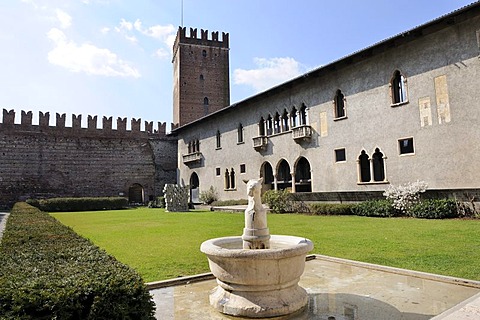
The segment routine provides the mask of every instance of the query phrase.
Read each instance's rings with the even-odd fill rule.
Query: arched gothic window
[[[376,148],[374,153],[372,157],[373,165],[373,173],[374,181],[384,181],[385,179],[385,168],[384,164],[383,153],[378,149],[380,148]]]
[[[289,129],[289,118],[287,110],[285,109],[282,115],[282,131],[288,131]]]
[[[297,110],[294,106],[290,114],[291,122],[291,127],[293,128],[297,126],[298,125],[297,120]]]
[[[262,116],[259,122],[259,136],[265,136],[265,121],[263,117]]]
[[[226,190],[230,189],[230,174],[228,169],[226,169],[224,176],[224,180],[225,188]]]
[[[231,189],[235,189],[235,172],[233,168],[231,168],[230,173],[230,187]]]
[[[340,89],[338,90],[337,90],[335,95],[334,102],[335,110],[334,108],[335,114],[335,118],[341,118],[345,117],[345,99],[344,95],[341,91]]]
[[[216,137],[216,147],[217,149],[221,148],[221,134],[219,130],[217,130]]]
[[[307,125],[307,109],[305,105],[303,104],[299,112],[300,118],[300,125]]]
[[[391,82],[391,87],[392,103],[395,104],[406,102],[407,102],[408,98],[407,97],[407,92],[406,79],[401,73],[399,70],[396,70],[393,75]]]
[[[237,143],[242,143],[244,142],[243,127],[243,126],[240,122],[237,129]]]
[[[370,162],[368,154],[363,149],[358,159],[359,164],[360,178],[360,182],[370,182],[371,178],[370,171]]]
[[[377,147],[371,158],[368,155],[365,150],[362,150],[360,156],[358,157],[359,181],[360,183],[377,182],[386,182],[385,159],[384,154]]]
[[[273,133],[273,123],[271,115],[269,115],[267,119],[267,123],[266,125],[267,131],[267,135],[272,135]]]
[[[275,113],[274,122],[274,133],[277,134],[281,132],[280,116],[277,111],[276,115]]]

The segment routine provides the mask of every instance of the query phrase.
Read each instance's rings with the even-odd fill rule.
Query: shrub
[[[150,208],[165,208],[165,197],[161,196],[160,197],[156,197],[156,199],[152,201],[149,201],[148,206]]]
[[[202,203],[208,204],[208,205],[217,200],[218,200],[218,195],[216,190],[213,186],[209,186],[211,187],[206,191],[204,191],[200,192],[199,200],[203,202]]]
[[[272,212],[277,213],[294,212],[294,203],[291,194],[286,190],[277,190],[279,191],[272,190],[268,190],[263,194],[262,199],[262,203],[267,204]]]
[[[403,185],[397,186],[390,185],[388,189],[382,194],[389,200],[393,201],[393,207],[401,212],[406,215],[410,215],[409,214],[410,209],[420,201],[420,193],[426,192],[427,185],[424,181],[417,181],[413,183],[408,183]]]
[[[353,214],[361,216],[374,217],[393,217],[399,215],[397,210],[393,206],[391,201],[387,200],[368,200],[370,201],[365,201],[352,206],[351,211],[352,209]]]
[[[351,215],[353,214],[352,209],[355,205],[356,204],[351,204],[329,203],[311,203],[310,205],[309,203],[310,212],[315,215]]]
[[[25,203],[17,203],[13,208],[7,222],[0,248],[0,305],[2,316],[6,319],[154,319],[153,314],[154,306],[142,280],[136,272],[113,258],[87,240],[81,237],[46,213]]]
[[[128,207],[128,199],[121,197],[82,197],[80,198],[66,198],[34,199],[27,200],[27,203],[38,208],[42,211],[51,212],[61,212],[84,211],[113,210],[122,209]]]
[[[416,218],[437,219],[454,218],[459,216],[457,208],[457,204],[455,200],[451,199],[427,199],[418,203],[411,207],[409,215]]]

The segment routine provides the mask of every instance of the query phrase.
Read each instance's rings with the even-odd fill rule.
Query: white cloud
[[[156,25],[146,28],[142,28],[142,25],[141,21],[137,19],[134,24],[136,30],[147,36],[157,39],[163,42],[168,45],[169,45],[168,41],[171,36],[175,34],[175,29],[173,25],[169,24],[164,26],[160,25]]]
[[[241,69],[236,69],[234,72],[234,83],[247,85],[253,87],[258,92],[263,91],[293,78],[303,73],[305,68],[298,62],[294,59],[289,57],[284,58],[273,58],[269,59],[263,58],[255,58],[254,61],[257,67],[256,69],[247,70]]]
[[[135,30],[146,36],[162,41],[165,45],[172,45],[175,38],[175,28],[172,24],[164,25],[156,25],[144,28],[142,22],[138,19],[133,23],[126,20],[122,18],[118,27],[115,27],[116,32],[125,33]]]
[[[48,53],[48,59],[51,64],[57,65],[65,68],[73,72],[83,72],[92,75],[127,77],[139,78],[140,74],[138,70],[131,66],[126,62],[122,60],[114,53],[107,49],[103,49],[87,43],[79,45],[72,41],[68,40],[65,34],[57,28],[53,28],[47,34],[48,38],[55,43],[55,48]]]
[[[104,27],[99,31],[103,34],[106,34],[110,32],[110,28],[108,27]]]
[[[170,56],[170,52],[163,48],[161,48],[157,50],[156,51],[153,56],[157,57],[161,59],[168,58]]]
[[[72,21],[72,17],[67,13],[64,11],[60,9],[56,9],[55,11],[57,16],[57,18],[60,22],[62,30],[63,29],[65,29],[71,26]]]

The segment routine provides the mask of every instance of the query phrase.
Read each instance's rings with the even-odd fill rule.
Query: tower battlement
[[[211,32],[211,38],[209,38],[209,30],[200,29],[200,38],[198,35],[197,28],[190,28],[188,36],[187,33],[186,27],[179,27],[177,32],[176,39],[174,45],[174,53],[180,43],[185,44],[200,45],[220,47],[229,49],[229,34],[222,31],[222,38],[223,39],[219,40],[219,32],[215,31]]]

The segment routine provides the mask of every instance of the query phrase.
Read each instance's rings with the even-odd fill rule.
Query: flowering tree
[[[427,183],[418,180],[415,182],[397,186],[390,185],[389,187],[383,194],[386,198],[393,201],[393,207],[398,210],[405,214],[409,214],[412,206],[420,201],[420,194],[426,191],[427,187]]]

